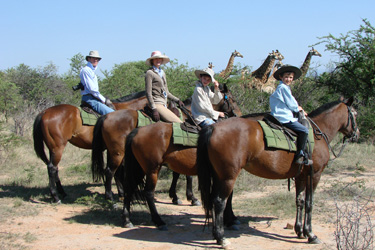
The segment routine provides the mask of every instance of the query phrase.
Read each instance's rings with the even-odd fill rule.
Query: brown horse
[[[94,129],[92,148],[92,171],[94,179],[106,177],[104,178],[105,192],[105,198],[113,200],[113,195],[111,189],[111,181],[114,175],[118,188],[122,186],[117,175],[116,170],[121,164],[123,160],[125,152],[125,139],[130,132],[137,127],[138,115],[137,111],[131,110],[118,110],[120,111],[113,112],[101,117],[97,122]],[[226,85],[224,85],[222,91],[221,91],[224,96],[221,102],[214,106],[214,109],[220,111],[225,112],[230,117],[242,114],[239,109]],[[191,200],[193,205],[197,204],[198,200],[194,196],[192,190],[192,176],[186,176],[187,180],[187,188],[186,192],[188,200]],[[179,174],[174,172],[171,188],[169,193],[174,203],[177,204],[179,200],[176,193],[176,185]],[[104,168],[103,150],[107,149],[107,167]],[[188,99],[184,102],[187,109],[189,109],[191,100]],[[121,187],[119,190],[119,197],[124,196],[120,192]],[[185,113],[183,118],[186,119]]]
[[[209,126],[201,131],[198,139],[197,162],[199,185],[201,192],[201,197],[207,220],[213,215],[213,236],[224,248],[231,243],[224,237],[223,221],[227,215],[224,209],[226,202],[231,204],[231,196],[236,179],[242,169],[257,176],[270,179],[276,179],[295,178],[297,212],[295,226],[295,231],[299,237],[308,237],[308,243],[320,243],[319,239],[312,233],[311,221],[312,211],[312,198],[322,173],[330,158],[329,149],[329,143],[339,131],[352,140],[356,140],[360,134],[356,124],[356,112],[351,106],[353,98],[343,101],[341,100],[326,104],[309,114],[309,118],[314,126],[315,144],[312,155],[313,166],[301,166],[301,171],[293,162],[294,153],[283,150],[268,149],[264,142],[263,130],[257,121],[240,118],[234,118]],[[305,220],[302,228],[302,211],[305,204]],[[305,191],[305,201],[302,195]]]
[[[130,204],[137,200],[146,201],[150,210],[152,220],[159,230],[167,230],[165,222],[160,217],[157,211],[154,201],[154,192],[158,178],[158,175],[162,165],[165,165],[175,172],[189,176],[197,175],[195,164],[197,151],[196,147],[179,145],[173,143],[173,131],[172,124],[164,123],[157,123],[135,129],[127,136],[125,150],[125,160],[121,169],[123,172],[124,177],[123,181],[125,197],[124,197],[123,220],[124,227],[134,227],[129,218]],[[232,213],[231,221],[235,221],[235,217]],[[236,113],[240,114],[239,108]]]
[[[79,109],[74,106],[66,104],[61,104],[49,108],[38,114],[34,122],[33,129],[34,149],[37,155],[47,166],[49,178],[49,189],[54,202],[61,203],[58,193],[63,197],[67,196],[61,184],[58,173],[58,165],[62,157],[63,151],[67,143],[69,142],[75,146],[85,149],[92,149],[93,132],[94,126],[89,126],[83,125]],[[129,95],[112,101],[116,109],[141,109],[146,105],[147,101],[144,91]],[[44,150],[44,142],[49,150],[49,160],[47,157]]]

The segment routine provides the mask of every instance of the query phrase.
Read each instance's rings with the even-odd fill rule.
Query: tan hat
[[[286,64],[286,65],[281,66],[273,75],[275,79],[280,80],[281,80],[279,76],[286,72],[293,72],[294,74],[294,76],[293,80],[297,80],[302,74],[301,70],[298,68],[297,67]]]
[[[206,68],[202,70],[195,70],[195,74],[200,80],[200,75],[208,75],[212,78],[211,79],[213,83],[215,81],[214,76],[214,71],[210,68]]]
[[[89,55],[86,56],[86,61],[88,61],[88,58],[91,57],[95,58],[99,58],[99,60],[103,59],[99,56],[99,52],[97,51],[91,51],[90,50]]]
[[[152,66],[151,61],[151,60],[159,58],[162,58],[163,60],[162,64],[166,64],[166,63],[170,62],[170,60],[168,56],[164,55],[159,51],[154,51],[151,53],[151,57],[146,60],[146,64],[150,66]]]

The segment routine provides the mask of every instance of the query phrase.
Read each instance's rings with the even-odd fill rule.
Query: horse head
[[[343,98],[339,99],[347,106],[348,114],[348,119],[347,123],[345,127],[340,129],[340,133],[341,131],[347,139],[348,138],[351,141],[358,141],[359,136],[360,134],[359,129],[356,122],[357,112],[353,106],[352,106],[354,99],[355,98],[351,97],[343,101]]]
[[[215,110],[219,110],[223,112],[229,117],[235,117],[243,115],[235,100],[231,92],[228,88],[226,84],[221,85],[220,83],[219,89],[223,96],[223,98],[219,103],[214,106],[216,106]]]

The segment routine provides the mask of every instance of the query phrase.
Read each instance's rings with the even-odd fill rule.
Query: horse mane
[[[139,92],[133,93],[126,96],[111,100],[113,101],[111,102],[117,103],[126,102],[132,100],[137,99],[146,95],[146,92],[145,91],[141,91]]]
[[[324,112],[324,111],[328,110],[337,105],[343,102],[341,100],[337,100],[329,103],[327,103],[321,106],[315,110],[309,113],[308,116],[308,117],[312,118],[317,116]]]

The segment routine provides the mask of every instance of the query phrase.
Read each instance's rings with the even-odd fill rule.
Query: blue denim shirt
[[[81,95],[85,95],[90,94],[99,100],[104,103],[105,101],[105,97],[100,94],[99,91],[98,81],[97,77],[95,73],[96,67],[93,67],[93,66],[89,61],[86,66],[81,70],[80,75],[81,82],[84,86],[84,90],[81,90]]]
[[[290,87],[281,81],[280,82],[275,91],[270,97],[270,102],[271,114],[275,117],[282,123],[294,122],[298,120],[298,119],[293,117],[293,112],[298,112],[298,106],[299,106],[296,100],[292,95]]]

